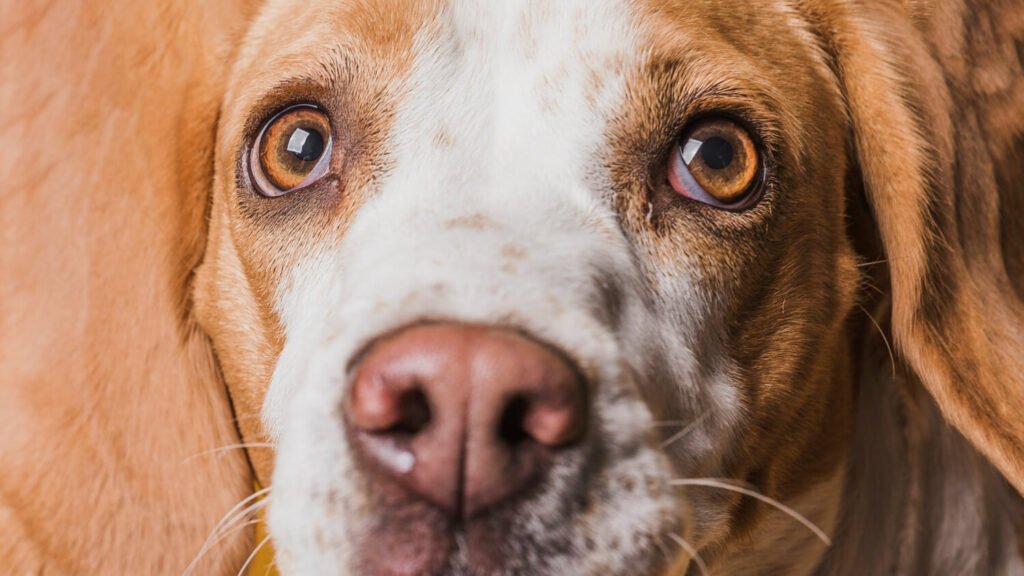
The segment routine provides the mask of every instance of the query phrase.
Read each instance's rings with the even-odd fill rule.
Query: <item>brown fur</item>
[[[319,4],[287,18],[292,28],[245,46],[238,45],[256,10],[229,0],[188,8],[172,3],[75,4],[70,13],[51,4],[10,3],[0,9],[0,173],[6,186],[0,205],[0,466],[0,556],[12,573],[174,573],[186,567],[221,514],[250,491],[252,476],[242,451],[201,457],[210,448],[266,438],[257,414],[283,338],[269,290],[306,247],[282,222],[348,222],[363,199],[344,190],[368,190],[386,161],[380,149],[394,109],[386,97],[388,82],[405,74],[412,34],[433,2],[404,2],[384,12],[368,2],[347,3],[352,34],[315,28],[326,19]],[[792,18],[762,19],[753,27],[719,15],[732,5],[647,0],[636,5],[654,46],[649,73],[635,80],[613,137],[611,168],[617,186],[624,225],[654,261],[669,262],[683,246],[700,248],[707,278],[749,275],[745,290],[722,294],[724,330],[743,371],[748,418],[738,452],[724,456],[729,471],[777,499],[798,498],[842,470],[853,427],[856,368],[864,332],[885,329],[895,347],[897,370],[928,391],[943,414],[1017,489],[1024,492],[1024,229],[1017,215],[1024,211],[1024,8],[1018,0],[792,1]],[[776,195],[735,222],[670,208],[660,176],[647,171],[688,111],[669,98],[685,88],[719,107],[754,100],[766,144],[793,168],[777,185],[788,190],[848,189],[846,198],[811,194]],[[215,142],[228,143],[218,156],[232,159],[256,127],[246,123],[253,109],[270,113],[296,89],[277,73],[287,68],[334,107],[328,111],[347,126],[342,165],[297,207],[291,198],[211,197],[211,190],[238,191],[227,183],[238,167],[213,165]],[[750,499],[732,498],[730,521],[703,541],[709,559],[725,557],[749,544],[744,535],[771,523],[771,511]],[[347,38],[355,59],[342,69],[298,58],[322,37]],[[212,553],[200,573],[233,574],[247,553],[245,532]],[[776,31],[796,25],[807,42],[778,46],[756,61],[743,56],[790,37]],[[258,479],[268,481],[273,454],[251,451]],[[708,23],[723,23],[701,35],[701,44],[683,32]],[[350,80],[345,95],[325,89],[339,74]],[[647,221],[647,183],[659,217]],[[868,321],[855,308],[859,301],[876,314]],[[218,368],[230,386],[237,425]],[[761,235],[742,234],[770,221]],[[271,85],[272,98],[253,101]],[[885,264],[857,266],[879,256]]]
[[[994,95],[958,76],[955,64],[945,69],[932,52],[961,53],[969,51],[960,45],[931,47],[928,43],[968,37],[973,31],[921,37],[903,6],[880,3],[873,19],[841,13],[825,16],[812,5],[809,11],[822,19],[819,30],[826,42],[838,48],[836,61],[855,129],[855,143],[866,190],[889,262],[892,280],[893,333],[898,350],[936,400],[946,417],[1000,469],[1019,491],[1024,491],[1024,365],[1018,351],[1024,349],[1024,309],[1007,276],[1000,237],[999,192],[994,185],[998,159],[1018,165],[1022,158],[1007,157],[1002,147],[1024,134],[1024,113],[1012,118],[997,106],[990,113],[983,104],[1024,91],[1019,77]],[[1008,4],[969,8],[975,17],[994,24],[1005,17],[1008,27],[994,32],[987,45],[1021,44],[1024,28],[1013,22],[1021,11]],[[982,132],[980,124],[995,112],[1003,122]],[[951,3],[939,6],[936,15],[951,9],[966,14],[968,7]],[[1020,56],[1006,64],[1020,70]],[[1012,244],[1024,241],[1005,236]]]
[[[246,442],[265,442],[266,434],[259,419],[264,393],[284,341],[271,290],[313,245],[335,241],[369,193],[385,162],[382,145],[393,115],[394,103],[386,97],[407,70],[410,43],[430,2],[402,2],[403,9],[384,11],[369,1],[323,7],[311,5],[305,10],[289,10],[286,27],[275,26],[270,39],[252,38],[237,58],[231,84],[241,87],[225,95],[225,113],[220,126],[221,142],[230,142],[233,149],[221,151],[220,157],[235,159],[243,143],[252,141],[260,124],[253,124],[248,115],[252,109],[269,116],[298,92],[317,94],[343,139],[335,143],[334,173],[297,196],[288,195],[266,201],[246,185],[235,186],[236,174],[245,174],[247,169],[231,160],[220,166],[215,188],[226,193],[212,199],[211,240],[196,285],[197,318],[211,336],[233,398],[242,436]],[[256,450],[251,453],[257,476],[264,485],[269,485],[273,454],[266,450]],[[295,39],[270,55],[266,51],[279,36]],[[252,100],[269,86],[280,87],[258,103]],[[288,65],[292,82],[284,82],[279,70]],[[344,22],[351,28],[341,31],[331,27],[332,22]],[[298,228],[316,231],[311,237],[293,233]],[[322,38],[338,38],[336,45],[323,45]],[[340,65],[336,59],[341,52],[345,54]]]
[[[759,26],[740,34],[730,29],[706,30],[701,36],[686,33],[704,22],[717,22],[714,4],[702,8],[679,2],[641,2],[654,49],[648,72],[635,81],[614,147],[631,153],[614,161],[617,188],[631,191],[621,196],[630,231],[653,260],[670,264],[683,250],[700,255],[712,293],[720,293],[725,337],[744,376],[743,400],[749,414],[735,453],[723,455],[727,477],[744,479],[777,499],[793,498],[837,473],[850,432],[851,370],[845,357],[850,346],[842,326],[854,304],[859,275],[854,254],[845,234],[843,197],[783,191],[843,189],[846,166],[842,155],[814,154],[819,143],[844,141],[844,115],[839,93],[820,54],[793,35],[776,35],[774,28],[787,25],[769,10],[756,10]],[[724,213],[689,204],[680,204],[660,172],[647,177],[636,170],[664,163],[654,161],[681,128],[679,119],[700,114],[704,110],[732,110],[754,120],[766,148],[779,164],[796,168],[782,172],[758,206],[742,214]],[[728,555],[730,547],[748,545],[735,537],[757,527],[772,509],[736,495],[716,493],[700,497],[725,498],[731,503],[732,521],[705,529],[705,558]],[[680,110],[677,94],[703,94]],[[776,49],[755,61],[748,56],[769,43]],[[649,182],[654,191],[648,198],[642,187]],[[648,202],[652,204],[654,217],[647,222]],[[636,150],[647,150],[643,158],[636,158]]]
[[[203,452],[238,442],[226,393],[221,386],[206,336],[196,328],[187,293],[203,245],[212,143],[223,77],[221,63],[230,56],[232,41],[245,25],[244,9],[226,1],[188,8],[175,3],[9,3],[4,6],[0,46],[1,172],[7,193],[0,202],[3,249],[0,253],[0,468],[0,550],[5,572],[15,574],[173,574],[189,563],[212,525],[228,507],[251,490],[248,467],[240,450],[215,457]],[[247,551],[244,531],[202,565],[209,572],[230,571]]]

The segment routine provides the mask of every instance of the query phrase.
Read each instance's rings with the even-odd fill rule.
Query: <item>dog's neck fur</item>
[[[893,370],[886,352],[878,342],[867,347],[856,397],[855,418],[833,544],[812,574],[822,576],[853,574],[1024,574],[1024,541],[1021,537],[1024,507],[1019,496],[978,452],[954,429],[943,420],[935,403],[916,381]]]

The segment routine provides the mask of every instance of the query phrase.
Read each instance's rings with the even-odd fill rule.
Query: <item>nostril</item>
[[[514,447],[531,438],[525,428],[525,424],[529,408],[529,401],[525,396],[516,394],[506,406],[500,418],[499,429],[499,437],[507,446]]]
[[[543,387],[537,394],[530,396],[524,406],[522,420],[520,426],[524,433],[539,444],[549,448],[558,448],[572,444],[579,440],[585,432],[587,416],[585,392],[581,381],[577,377],[568,375],[549,387]]]
[[[507,401],[500,415],[498,427],[498,435],[501,442],[509,448],[516,449],[526,442],[530,442],[549,448],[558,448],[574,443],[582,436],[586,423],[586,415],[582,387],[574,381],[561,388],[554,394],[517,394]]]
[[[432,414],[427,395],[422,389],[417,387],[406,391],[399,400],[399,420],[389,429],[383,431],[412,435],[418,434],[429,424],[432,418]]]
[[[369,378],[357,378],[349,398],[348,414],[352,424],[362,431],[377,434],[391,434],[414,435],[422,431],[431,422],[432,412],[428,396],[421,386],[415,382],[403,382],[378,376]]]
[[[583,440],[589,416],[586,381],[576,367],[557,350],[517,333],[501,329],[447,324],[413,326],[377,340],[355,364],[349,363],[351,383],[343,408],[345,424],[366,474],[390,482],[456,516],[472,516],[511,496],[529,490],[564,450]]]

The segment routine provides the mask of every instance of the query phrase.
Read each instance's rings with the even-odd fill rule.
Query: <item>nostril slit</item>
[[[511,446],[516,446],[529,439],[529,435],[525,429],[525,422],[529,408],[529,401],[524,395],[517,395],[507,404],[502,414],[499,425],[499,436],[505,443]]]
[[[421,388],[413,388],[403,394],[399,402],[400,418],[392,428],[390,432],[414,435],[420,432],[430,423],[432,415],[429,402],[427,396]]]

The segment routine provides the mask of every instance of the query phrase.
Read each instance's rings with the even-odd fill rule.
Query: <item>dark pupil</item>
[[[323,152],[324,146],[324,140],[322,135],[318,131],[301,128],[296,128],[287,142],[286,149],[300,159],[305,162],[313,161],[319,158]]]
[[[700,154],[705,165],[714,170],[720,170],[726,168],[732,162],[734,154],[732,145],[725,139],[718,137],[713,137],[704,141],[700,149]]]

